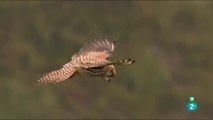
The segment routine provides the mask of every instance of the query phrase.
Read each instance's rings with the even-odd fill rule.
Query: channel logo
[[[195,99],[192,95],[190,98],[189,96],[189,101],[186,105],[186,109],[188,112],[192,112],[196,111],[197,107],[197,102],[196,104]]]

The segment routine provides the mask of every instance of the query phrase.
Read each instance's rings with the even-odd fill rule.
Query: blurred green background
[[[52,1],[12,2],[0,1],[0,118],[110,118],[142,118],[151,119],[160,118],[164,119],[177,118],[213,118],[213,79],[213,18],[212,14],[213,8],[213,2],[207,1],[203,2],[199,1],[178,2],[138,1],[106,1],[102,2],[98,1],[62,1]],[[100,78],[77,77],[54,85],[37,85],[33,84],[34,80],[38,79],[38,75],[59,68],[64,64],[70,60],[71,56],[79,50],[82,45],[99,37],[108,37],[116,40],[116,50],[110,60],[116,60],[126,58],[131,58],[136,60],[136,64],[129,66],[117,66],[117,77],[110,83],[107,82]],[[186,112],[185,105],[189,100],[189,96],[194,96],[198,106],[197,111],[190,113]]]

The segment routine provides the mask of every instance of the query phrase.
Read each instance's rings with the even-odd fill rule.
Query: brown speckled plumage
[[[42,83],[51,83],[49,82],[57,83],[72,77],[73,76],[77,73],[84,74],[91,76],[100,76],[105,78],[106,80],[111,81],[110,77],[111,78],[116,75],[116,71],[114,65],[127,65],[132,64],[136,61],[129,59],[122,60],[115,62],[111,62],[105,59],[111,56],[115,48],[114,42],[110,40],[106,39],[100,39],[102,40],[95,41],[85,45],[80,49],[80,51],[72,56],[71,61],[66,64],[60,69],[41,75],[41,77],[35,82]]]

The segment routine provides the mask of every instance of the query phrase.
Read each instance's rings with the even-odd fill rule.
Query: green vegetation
[[[0,93],[0,118],[105,118],[201,118],[213,118],[213,86],[213,39],[213,18],[212,14],[213,8],[213,2],[190,1],[186,2],[159,2],[155,1],[151,2],[146,1],[142,2],[136,1],[99,2],[85,1],[78,2],[72,1],[56,2],[41,2],[37,1],[29,2],[12,2],[0,1]],[[117,41],[116,51],[110,59],[114,60],[126,58],[132,58],[136,60],[135,64],[131,66],[117,66],[117,77],[110,83],[107,82],[100,78],[77,77],[54,85],[36,85],[32,82],[37,79],[39,74],[51,71],[60,67],[70,60],[71,56],[85,43],[100,37],[107,37],[112,38]],[[184,105],[188,102],[189,96],[194,96],[198,106],[198,110],[193,113],[187,113]]]

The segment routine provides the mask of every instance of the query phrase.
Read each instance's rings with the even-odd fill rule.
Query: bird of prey
[[[73,77],[75,75],[79,74],[83,74],[89,76],[98,76],[106,78],[104,79],[110,82],[112,79],[116,74],[115,65],[128,65],[132,64],[136,61],[135,60],[129,59],[125,59],[114,62],[112,62],[106,59],[107,58],[111,56],[115,48],[114,41],[112,41],[108,39],[99,39],[101,40],[96,40],[87,44],[84,45],[80,50],[80,51],[72,56],[70,62],[67,63],[63,65],[63,67],[57,70],[44,74],[42,74],[38,80],[35,81],[38,83],[57,83]]]

